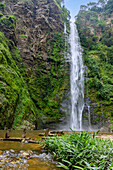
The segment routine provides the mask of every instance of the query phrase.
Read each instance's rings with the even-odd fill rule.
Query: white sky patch
[[[98,2],[98,0],[64,0],[64,3],[66,7],[70,12],[71,14],[72,20],[74,19],[74,15],[75,17],[78,13],[80,9],[81,4],[82,5],[86,5],[90,2]]]

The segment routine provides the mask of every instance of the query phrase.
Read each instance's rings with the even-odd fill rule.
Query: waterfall
[[[66,23],[64,23],[64,34],[68,33],[67,32]],[[65,43],[66,43],[66,42],[65,41]]]
[[[82,56],[82,50],[80,45],[79,38],[76,26],[72,21],[70,24],[70,39],[69,37],[70,42],[71,58],[71,73],[70,77],[71,91],[71,116],[70,125],[71,129],[78,130],[82,130],[82,114],[84,106],[84,76]]]

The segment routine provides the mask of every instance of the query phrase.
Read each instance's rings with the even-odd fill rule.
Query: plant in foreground
[[[76,134],[74,131],[73,134],[66,134],[60,137],[55,136],[57,137],[49,138],[51,137],[45,138],[44,142],[43,140],[43,145],[48,151],[53,153],[55,159],[56,158],[59,162],[58,168],[59,167],[61,167],[68,170],[69,169],[71,170],[76,169],[89,170],[87,169],[98,170],[108,170],[113,169],[113,142],[112,142],[109,140],[104,140],[96,138],[95,139],[95,134],[93,134],[93,139],[90,133],[86,132],[81,132],[80,134]]]

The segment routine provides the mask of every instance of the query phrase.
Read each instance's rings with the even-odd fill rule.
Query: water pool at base
[[[0,170],[39,170],[59,170],[62,168],[57,168],[56,165],[59,164],[55,161],[54,161],[52,156],[50,153],[46,153],[41,146],[41,145],[38,144],[28,143],[15,142],[9,141],[0,141]],[[28,138],[38,140],[41,138],[38,136],[41,131],[27,131],[26,136]],[[10,134],[10,137],[21,137],[22,133],[22,131],[20,130],[12,130]],[[6,131],[2,130],[0,130],[0,138],[4,138],[5,134]]]

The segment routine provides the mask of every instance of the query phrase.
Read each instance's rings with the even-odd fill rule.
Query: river
[[[16,142],[8,141],[0,141],[0,170],[19,170],[17,169],[24,170],[59,170],[62,168],[57,168],[56,165],[59,164],[55,161],[54,161],[52,156],[50,153],[46,153],[46,152],[39,144],[27,143]],[[38,141],[38,140],[42,138],[37,135],[43,131],[37,131],[33,130],[35,131],[27,131],[26,136],[28,138],[34,139]],[[20,137],[21,137],[22,133],[22,131],[20,130],[12,130],[10,134],[10,138],[15,137],[15,138]],[[1,130],[0,131],[0,138],[4,138],[5,134],[5,131]]]

